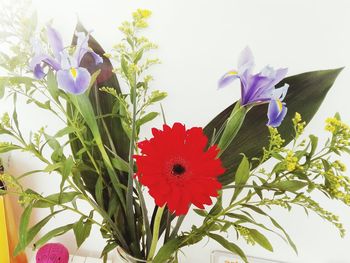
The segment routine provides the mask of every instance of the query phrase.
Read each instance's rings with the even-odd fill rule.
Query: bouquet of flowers
[[[178,252],[184,247],[197,243],[206,237],[215,241],[247,262],[247,258],[239,243],[258,244],[271,252],[274,248],[264,233],[269,232],[277,234],[297,252],[296,246],[285,230],[269,213],[268,209],[278,205],[290,211],[296,206],[303,207],[307,213],[311,211],[333,224],[342,236],[345,232],[337,216],[324,209],[313,199],[314,193],[320,192],[330,199],[350,205],[350,179],[344,176],[345,166],[339,160],[339,156],[349,152],[350,128],[341,121],[339,114],[326,120],[325,128],[329,133],[329,138],[324,144],[319,143],[316,135],[304,136],[303,131],[318,109],[341,69],[315,71],[287,77],[287,68],[275,69],[268,66],[255,74],[253,56],[250,48],[245,48],[240,54],[237,66],[222,76],[218,84],[219,88],[230,86],[232,81],[241,82],[241,98],[220,113],[204,127],[188,127],[179,121],[168,121],[161,104],[158,111],[153,111],[168,94],[151,88],[152,78],[148,70],[160,60],[148,56],[157,46],[141,34],[152,12],[140,9],[133,13],[131,22],[123,22],[120,28],[123,38],[109,53],[105,52],[97,41],[78,23],[71,44],[63,41],[60,33],[49,24],[43,29],[37,29],[35,14],[29,16],[13,7],[2,15],[2,44],[7,51],[0,54],[3,75],[0,79],[0,98],[13,99],[14,111],[2,115],[0,127],[1,139],[0,152],[23,151],[31,153],[42,162],[42,169],[15,176],[4,172],[0,178],[8,187],[1,190],[2,194],[17,193],[24,210],[19,227],[20,236],[16,254],[33,243],[37,249],[54,237],[73,230],[78,248],[89,237],[92,225],[97,225],[106,241],[101,257],[107,259],[109,253],[120,253],[126,262],[178,262]],[[53,134],[40,127],[28,137],[23,135],[15,104],[19,97],[35,108],[49,112],[63,126]],[[59,173],[62,179],[59,192],[46,196],[22,186],[21,179],[41,173]],[[80,220],[58,227],[37,238],[39,231],[56,215],[70,210],[80,215]],[[140,135],[143,125],[160,116],[165,125],[152,129],[152,138],[142,139]],[[202,219],[202,223],[183,230],[182,225],[191,209]],[[50,214],[33,225],[28,224],[33,209],[49,209]],[[80,202],[87,202],[91,208],[90,213],[84,213],[79,207]],[[237,240],[225,238],[226,233],[237,233]],[[129,89],[121,90],[118,80],[124,81]],[[268,170],[264,164],[268,159],[274,165]],[[145,195],[149,195],[155,202],[145,202]]]

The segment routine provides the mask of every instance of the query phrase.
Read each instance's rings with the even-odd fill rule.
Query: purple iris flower
[[[258,104],[269,103],[268,118],[269,120],[267,125],[275,127],[279,126],[287,113],[287,109],[284,102],[283,104],[282,102],[288,90],[289,85],[287,84],[280,88],[276,89],[275,86],[277,84],[287,75],[287,68],[281,68],[276,70],[269,66],[264,67],[261,72],[253,75],[254,59],[251,50],[247,47],[241,52],[238,63],[238,68],[235,70],[231,70],[224,75],[219,81],[219,89],[229,84],[238,78],[241,83],[241,105],[244,106],[248,105],[253,106]]]
[[[73,54],[69,54],[67,49],[64,48],[61,36],[56,30],[49,26],[47,26],[47,35],[49,44],[53,55],[49,55],[42,47],[38,40],[33,40],[33,48],[35,54],[30,63],[30,67],[33,72],[35,77],[39,79],[43,78],[45,76],[44,67],[49,66],[53,70],[57,72],[56,75],[59,87],[67,92],[74,94],[83,94],[89,86],[91,78],[89,71],[87,69],[80,66],[82,59],[86,53],[90,53],[94,59],[96,64],[102,63],[103,62],[102,58],[88,47],[88,43],[89,35],[81,32],[76,32],[77,40],[77,44]]]

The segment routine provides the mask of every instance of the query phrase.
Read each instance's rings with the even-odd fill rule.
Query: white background
[[[43,1],[37,0],[33,2],[38,9],[40,21],[43,25],[53,17],[54,26],[61,31],[66,43],[69,43],[78,16],[86,27],[95,30],[93,34],[108,52],[121,36],[117,29],[121,22],[130,18],[130,14],[137,8],[151,9],[153,13],[147,35],[160,46],[157,54],[163,63],[152,70],[155,77],[154,87],[168,92],[169,96],[164,103],[168,122],[180,121],[189,126],[203,126],[211,119],[239,96],[239,88],[237,84],[219,92],[216,87],[218,78],[227,70],[235,66],[239,52],[248,44],[253,51],[256,59],[257,70],[267,64],[277,67],[288,67],[290,75],[312,70],[333,68],[346,66],[316,116],[305,131],[323,135],[323,120],[339,111],[346,122],[350,123],[349,91],[350,87],[350,2],[346,0],[327,1],[315,0],[271,0],[239,1],[233,0],[217,1],[201,0],[145,1],[109,0],[89,1],[79,0]],[[270,253],[259,248],[247,246],[241,241],[240,245],[251,255],[292,262],[303,262],[342,263],[349,262],[350,235],[343,239],[339,237],[335,228],[312,214],[308,217],[300,210],[295,210],[291,213],[278,209],[272,212],[289,232],[299,248],[299,255],[295,255],[291,249],[279,239],[272,237],[275,253]],[[19,109],[22,128],[28,132],[47,124],[50,130],[58,130],[61,124],[41,111],[21,105]],[[66,243],[73,254],[97,256],[104,244],[97,229],[80,250],[76,251],[74,240],[70,234],[56,240]],[[215,243],[205,240],[198,245],[184,249],[185,255],[181,262],[209,262],[210,251],[221,248]],[[34,179],[26,180],[26,184],[48,194],[56,190],[59,179],[52,175],[41,175]],[[16,154],[11,157],[11,172],[18,173],[41,166],[40,164],[25,154]],[[350,208],[319,197],[320,202],[326,207],[340,215],[345,227],[350,231]],[[58,217],[51,227],[72,222],[74,215]],[[1,101],[0,112],[11,109],[11,101]],[[47,212],[39,211],[32,218],[33,223]],[[192,215],[186,219],[191,222],[200,222]],[[160,125],[161,119],[153,125]],[[144,135],[148,136],[148,132],[144,130]],[[349,165],[350,160],[344,159]]]

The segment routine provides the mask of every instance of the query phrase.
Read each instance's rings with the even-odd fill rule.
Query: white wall
[[[117,29],[121,22],[130,18],[130,14],[137,8],[152,9],[151,29],[146,33],[161,47],[157,53],[163,64],[154,69],[155,80],[154,87],[167,91],[170,95],[164,104],[168,122],[180,121],[190,126],[202,126],[239,96],[238,85],[219,91],[216,88],[217,79],[227,70],[235,66],[240,50],[248,44],[255,54],[258,69],[267,64],[289,68],[289,76],[306,71],[346,66],[327,97],[322,107],[305,132],[323,134],[323,120],[339,110],[344,120],[350,123],[349,87],[350,83],[350,2],[346,0],[325,1],[321,0],[259,0],[251,1],[223,0],[219,1],[199,0],[161,0],[142,0],[136,1],[118,0],[107,0],[91,1],[77,0],[45,1],[35,0],[41,24],[53,18],[55,26],[62,32],[67,43],[72,36],[77,14],[88,29],[94,29],[93,34],[103,45],[106,51],[110,50],[113,44],[120,40],[120,35]],[[308,217],[299,209],[290,214],[277,208],[273,213],[289,231],[299,248],[299,256],[295,255],[289,247],[277,239],[273,238],[275,250],[273,254],[256,247],[242,245],[250,255],[266,257],[293,262],[311,262],[331,263],[350,262],[349,248],[350,235],[343,239],[338,237],[336,229],[312,214]],[[55,121],[41,111],[28,110],[27,105],[20,105],[20,110],[22,127],[28,131],[46,124],[52,129],[56,129],[60,123]],[[184,251],[186,255],[182,262],[209,262],[210,251],[220,248],[216,243],[205,241]],[[51,175],[41,175],[40,178],[29,180],[27,184],[36,187],[46,194],[57,189],[58,179]],[[18,173],[40,165],[23,153],[12,157],[11,170]],[[96,229],[95,236],[91,237],[77,253],[81,255],[97,255],[104,244]],[[350,208],[320,198],[321,202],[328,208],[340,215],[346,228],[350,230]],[[69,235],[57,240],[64,241],[73,252],[75,248],[73,239]],[[73,215],[58,218],[54,224],[71,222]],[[11,100],[1,104],[1,112],[11,108]],[[192,222],[198,220],[192,215],[186,219]],[[35,216],[40,218],[44,212],[37,212]],[[145,137],[150,133],[144,131]]]

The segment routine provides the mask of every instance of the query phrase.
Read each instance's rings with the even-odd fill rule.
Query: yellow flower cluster
[[[287,155],[285,159],[285,164],[288,171],[294,171],[298,166],[298,158],[296,157],[295,156],[293,152],[292,151],[288,151]]]
[[[333,118],[328,118],[326,119],[326,123],[325,130],[330,132],[334,133],[338,131],[339,131],[343,133],[350,133],[350,127],[346,124],[342,122],[342,121],[335,117],[331,117]]]
[[[137,11],[133,13],[134,24],[136,28],[144,28],[148,27],[148,22],[147,24],[146,19],[150,17],[152,13],[150,10],[138,9],[137,10]]]
[[[296,133],[297,136],[303,133],[306,123],[305,120],[303,123],[300,113],[296,112],[294,118],[292,120]]]

